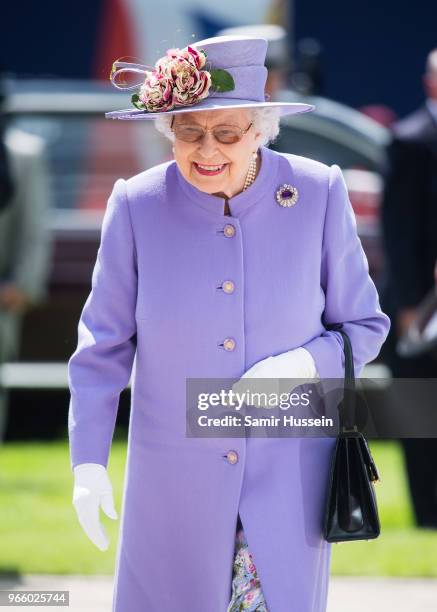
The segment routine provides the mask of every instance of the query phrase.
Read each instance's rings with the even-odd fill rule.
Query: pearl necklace
[[[243,189],[243,191],[245,190],[254,182],[256,175],[257,158],[258,156],[257,152],[253,152],[252,159],[250,163],[245,182]]]

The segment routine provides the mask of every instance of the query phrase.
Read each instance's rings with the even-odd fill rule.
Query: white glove
[[[114,506],[112,487],[110,480],[105,467],[103,465],[94,463],[84,463],[76,466],[73,471],[74,475],[73,503],[80,523],[87,536],[102,551],[107,550],[109,542],[104,526],[100,523],[99,516],[99,511],[100,505],[108,517],[116,520],[118,516]]]
[[[254,393],[264,393],[268,396],[273,393],[279,395],[279,379],[283,378],[290,379],[298,379],[293,381],[292,386],[287,386],[287,392],[291,392],[293,388],[302,384],[308,379],[316,379],[320,378],[317,368],[311,353],[302,347],[274,356],[270,356],[256,363],[248,370],[244,374],[232,387],[232,391],[242,394],[247,391]],[[258,407],[273,408],[273,404],[266,404],[263,397],[255,398],[256,403],[252,404]],[[251,383],[246,379],[257,379],[260,378],[270,379],[267,381],[263,381],[261,386],[256,383]]]

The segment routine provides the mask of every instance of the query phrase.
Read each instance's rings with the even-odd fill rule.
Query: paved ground
[[[328,612],[387,612],[391,610],[398,612],[437,612],[437,580],[413,579],[348,578],[347,578],[331,578]],[[0,579],[0,590],[11,588],[17,590],[46,589],[70,590],[70,607],[38,607],[34,609],[43,612],[65,611],[72,612],[111,612],[111,601],[113,585],[111,577],[105,576],[92,577],[31,575],[25,577],[20,581]]]

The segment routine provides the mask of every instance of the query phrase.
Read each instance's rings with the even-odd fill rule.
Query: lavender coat
[[[326,608],[331,546],[322,539],[321,524],[333,439],[261,438],[185,438],[185,377],[238,378],[258,360],[302,346],[311,352],[321,377],[344,377],[342,338],[336,331],[326,331],[320,319],[324,310],[327,322],[344,322],[354,349],[356,374],[378,354],[390,328],[390,320],[382,311],[357,232],[355,219],[340,168],[263,147],[260,173],[250,188],[229,200],[232,217],[223,215],[224,201],[198,190],[185,180],[174,161],[158,165],[127,180],[118,179],[109,200],[90,292],[80,319],[78,347],[69,362],[70,402],[69,427],[72,467],[85,461],[107,465],[119,398],[132,373],[132,403],[113,608],[114,612],[225,612],[230,598],[236,520],[239,511],[270,612],[323,612]],[[299,200],[288,209],[277,204],[274,193],[284,182],[298,187]],[[227,294],[219,287],[224,280],[233,280],[236,291]],[[222,344],[225,338],[235,339],[235,350],[225,350]],[[230,449],[238,453],[238,462],[230,463],[225,456]],[[233,235],[226,235],[225,225],[233,225]]]

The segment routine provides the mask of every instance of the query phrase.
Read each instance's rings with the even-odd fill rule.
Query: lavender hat
[[[109,112],[105,114],[106,118],[127,120],[138,119],[153,119],[158,115],[228,108],[278,107],[281,115],[296,114],[314,110],[315,106],[303,103],[279,102],[269,102],[264,92],[268,69],[264,66],[268,43],[265,38],[241,35],[230,35],[210,38],[189,45],[184,49],[169,49],[166,56],[157,61],[154,68],[138,64],[115,62],[111,74],[111,81],[120,90],[140,90],[132,96],[133,108]],[[129,73],[141,76],[141,82],[135,85],[123,86],[117,83],[117,79]]]

